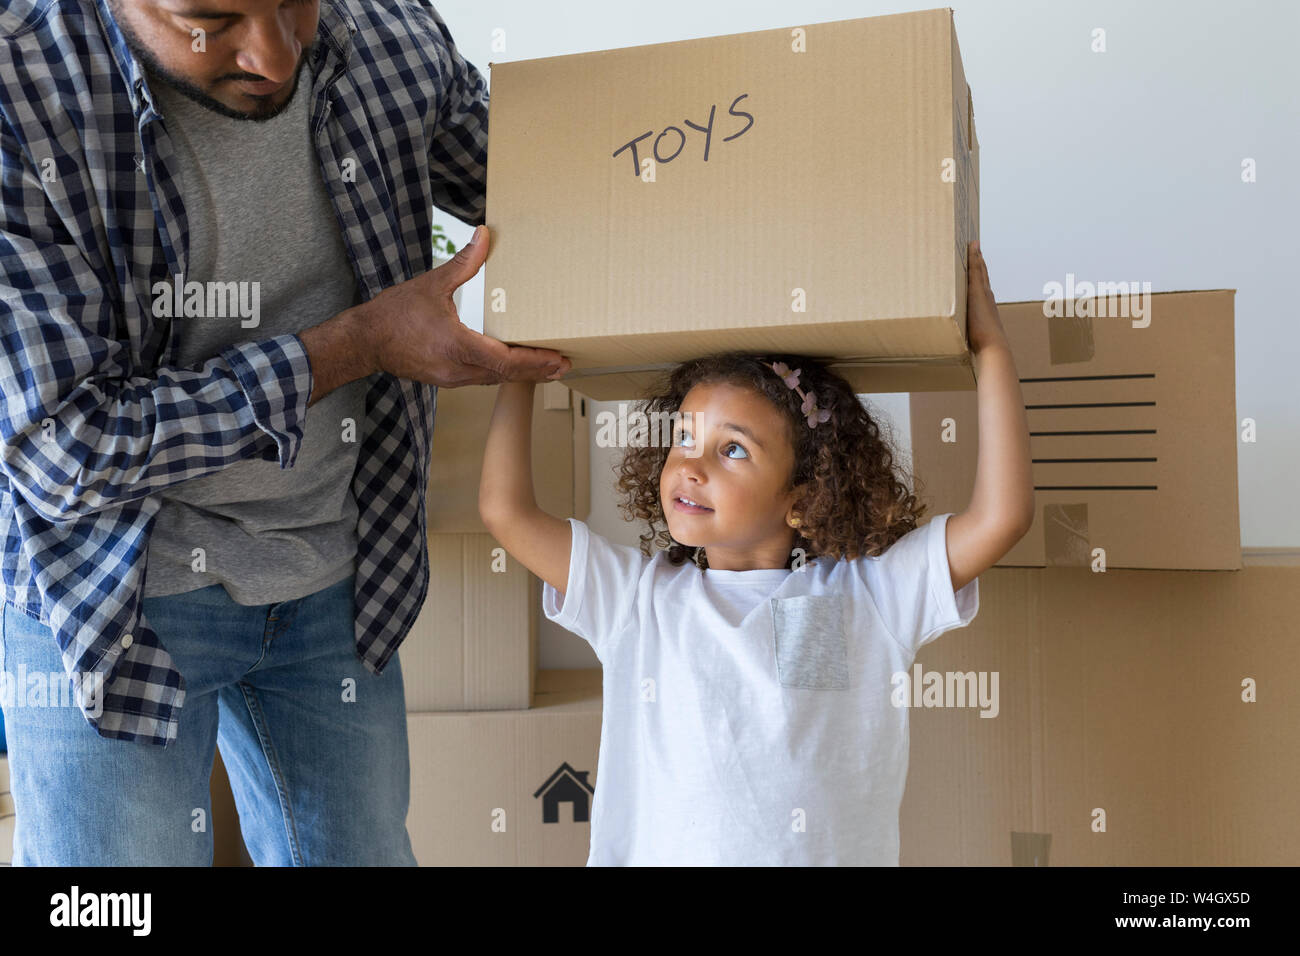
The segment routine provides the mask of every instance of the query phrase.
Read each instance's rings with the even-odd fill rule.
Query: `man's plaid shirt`
[[[292,334],[233,344],[195,370],[174,366],[169,320],[152,317],[152,286],[186,271],[188,232],[171,142],[136,61],[103,0],[7,0],[0,14],[0,367],[0,531],[4,600],[53,628],[68,674],[103,683],[101,716],[83,699],[82,712],[102,737],[165,744],[176,737],[186,683],[140,609],[149,537],[163,489],[255,456],[291,468],[301,445],[313,377],[302,341]],[[458,52],[443,19],[421,0],[322,0],[317,38],[308,62],[311,127],[325,181],[364,301],[432,266],[432,213],[435,206],[473,225],[484,222],[488,95],[484,78]],[[425,504],[437,389],[383,373],[371,377],[353,487],[359,510],[355,616],[356,652],[369,670],[380,674],[408,632],[427,594],[429,580]]]

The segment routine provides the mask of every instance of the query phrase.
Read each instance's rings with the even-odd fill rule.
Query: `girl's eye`
[[[689,432],[684,430],[679,430],[676,434],[674,440],[674,445],[681,445],[684,447],[694,447],[693,440],[684,440],[689,436]],[[731,442],[724,446],[724,450],[734,447],[739,449],[746,454],[741,457],[749,457],[743,446],[736,442]],[[725,457],[732,458],[731,454]]]

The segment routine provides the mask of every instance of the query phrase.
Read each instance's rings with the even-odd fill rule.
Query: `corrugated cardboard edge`
[[[539,661],[540,629],[540,617],[542,613],[542,597],[543,581],[530,573],[529,619],[528,623],[529,641],[527,695],[529,709],[536,707],[537,689],[537,677]]]
[[[1242,548],[1242,567],[1271,566],[1300,567],[1300,548]]]
[[[930,357],[920,359],[903,358],[860,361],[830,360],[830,369],[846,379],[856,394],[897,393],[915,391],[974,391],[977,385],[972,356],[968,353],[959,360]],[[655,378],[676,366],[672,363],[645,366],[574,370],[562,381],[576,393],[596,401],[639,401],[652,389]]]
[[[1228,292],[1236,294],[1237,288],[1215,288],[1213,289],[1187,289],[1153,290],[1150,295],[1160,295],[1164,296],[1175,295],[1189,295],[1212,294]],[[1004,306],[1038,304],[1051,300],[1040,298],[1000,301],[996,302],[999,307]],[[1093,296],[1091,297],[1081,297],[1090,299],[1107,298],[1104,296]]]
[[[488,61],[488,68],[506,67],[519,62],[542,63],[552,60],[566,59],[573,56],[598,56],[604,54],[620,54],[632,49],[648,51],[658,48],[674,47],[764,34],[787,35],[791,29],[813,27],[834,26],[840,23],[861,20],[879,20],[903,16],[914,17],[919,15],[946,11],[951,19],[953,15],[953,7],[936,7],[898,13],[876,15],[869,17],[852,17],[812,23],[804,22],[792,23],[783,27],[737,33],[719,34],[646,44],[636,44],[615,48],[611,48],[512,61]]]
[[[537,671],[535,709],[545,708],[589,711],[602,709],[603,673],[602,668],[579,668],[575,669],[549,669]]]

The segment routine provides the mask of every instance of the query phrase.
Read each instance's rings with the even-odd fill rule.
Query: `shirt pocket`
[[[774,634],[774,648],[778,678],[782,687],[823,690],[843,690],[849,688],[848,656],[843,621],[843,600],[841,594],[824,594],[771,599]]]

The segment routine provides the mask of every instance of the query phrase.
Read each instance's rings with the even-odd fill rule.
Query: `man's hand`
[[[1004,328],[1001,322],[986,265],[979,247],[979,243],[977,239],[968,244],[967,336],[972,352],[977,354],[988,345],[1001,345],[1009,347]]]
[[[543,382],[561,376],[571,368],[571,362],[555,350],[510,346],[468,328],[462,323],[455,308],[453,292],[477,273],[486,257],[490,233],[486,226],[477,226],[472,241],[445,264],[389,288],[357,308],[362,341],[369,349],[369,367],[400,377],[442,387],[521,381]]]

